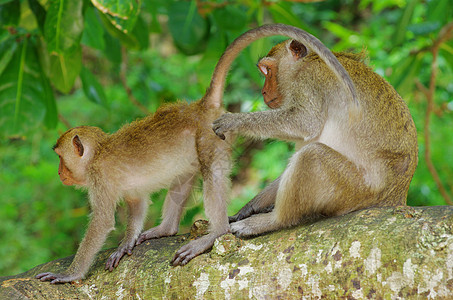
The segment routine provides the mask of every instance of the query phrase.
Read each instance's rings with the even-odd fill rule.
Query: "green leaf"
[[[82,70],[80,74],[84,93],[88,99],[97,104],[107,107],[107,100],[102,85],[98,81],[94,75],[86,68],[82,66]]]
[[[75,80],[79,74],[81,67],[81,53],[80,40],[82,35],[83,27],[82,7],[83,1],[79,0],[62,0],[60,1],[52,1],[47,13],[44,29],[44,36],[47,43],[47,49],[50,54],[50,65],[49,74],[52,84],[59,90],[64,93],[68,93],[71,89]]]
[[[310,32],[314,32],[312,28],[307,25],[307,24],[302,22],[300,18],[293,13],[291,8],[291,4],[283,2],[279,2],[269,6],[269,10],[275,23],[282,23],[294,26],[300,28],[302,28]]]
[[[12,48],[16,48],[10,61],[0,78],[0,135],[5,136],[23,133],[37,127],[43,120],[46,113],[46,101],[52,102],[53,97],[47,88],[49,84],[46,77],[42,74],[37,55],[35,46],[26,38],[21,40],[17,46]],[[49,95],[52,99],[48,100]]]
[[[79,45],[83,29],[83,24],[82,7],[83,1],[79,0],[52,0],[47,13],[44,29],[44,36],[47,43],[47,48],[50,53],[54,52],[61,54],[66,51],[73,52]]]
[[[28,0],[28,3],[30,8],[35,16],[36,19],[39,27],[42,33],[44,32],[44,27],[46,16],[46,11],[37,0]]]
[[[397,25],[395,29],[392,41],[394,46],[400,45],[405,39],[407,28],[411,21],[415,8],[419,1],[420,0],[410,0],[407,4]]]
[[[106,16],[107,19],[119,30],[126,34],[130,32],[134,28],[138,15],[140,11],[141,4],[141,0],[136,0],[132,1],[126,0],[92,0],[93,5]]]
[[[426,4],[428,5],[427,16],[428,21],[434,22],[438,22],[443,25],[447,23],[451,18],[453,14],[453,7],[451,4],[451,0],[438,0],[436,1],[430,1]]]
[[[16,26],[19,22],[21,10],[20,7],[20,1],[18,0],[13,0],[15,1],[1,3],[0,8],[0,24],[2,27],[7,26]]]
[[[419,54],[414,56],[409,56],[403,59],[398,65],[398,66],[390,78],[390,82],[398,92],[404,97],[408,93],[412,91],[415,86],[414,81],[418,74],[421,68],[423,54]]]
[[[176,46],[186,54],[191,55],[201,52],[206,46],[207,36],[209,32],[209,23],[199,15],[194,1],[188,2],[181,2],[172,2],[169,8],[169,20],[168,25]]]
[[[84,26],[85,28],[83,33],[81,42],[85,45],[102,51],[105,49],[104,32],[105,32],[96,14],[96,10],[92,7],[88,7],[85,11],[84,20]]]
[[[148,26],[141,16],[139,16],[135,25],[135,26],[132,31],[132,35],[136,38],[140,46],[140,49],[147,49],[149,46],[149,33]]]
[[[7,66],[10,62],[17,48],[17,43],[15,43],[13,39],[10,39],[0,44],[0,53],[3,53],[0,59],[0,74],[1,76],[3,72]]]
[[[68,93],[71,89],[74,83],[80,72],[82,65],[82,52],[80,46],[72,50],[71,52],[67,51],[60,53],[52,52],[50,58],[50,67],[49,74],[52,84],[60,91],[64,93]]]
[[[130,49],[137,50],[141,47],[136,37],[126,34],[115,27],[109,20],[106,16],[105,14],[99,14],[99,16],[104,27],[109,34],[113,37],[118,39],[124,45]],[[109,51],[108,47],[107,46],[107,51]]]
[[[247,17],[246,12],[240,7],[236,5],[228,5],[219,9],[214,9],[213,14],[214,18],[217,24],[221,29],[230,30],[240,30],[246,27]]]
[[[116,39],[106,32],[105,32],[104,36],[105,44],[106,44],[104,52],[103,52],[106,57],[112,62],[117,65],[121,64],[122,56],[121,49],[121,45],[118,39]]]

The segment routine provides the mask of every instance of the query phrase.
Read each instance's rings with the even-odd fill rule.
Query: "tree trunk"
[[[64,258],[38,266],[22,274],[0,278],[0,299],[153,299],[157,298],[212,299],[277,298],[292,299],[342,298],[355,299],[453,299],[453,206],[433,207],[407,207],[367,209],[340,217],[326,219],[313,223],[246,240],[239,239],[229,234],[218,239],[211,252],[199,256],[183,267],[171,267],[170,261],[176,250],[188,240],[188,235],[151,240],[135,248],[132,256],[124,257],[117,269],[112,272],[104,271],[104,264],[112,249],[100,252],[86,279],[74,283],[54,285],[33,278],[37,274],[46,271],[62,271],[70,264],[72,257]],[[204,229],[207,225],[198,221],[194,226]]]

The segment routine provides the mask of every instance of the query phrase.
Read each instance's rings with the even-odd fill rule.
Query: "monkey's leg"
[[[229,228],[227,212],[227,207],[229,187],[229,182],[228,178],[230,171],[230,155],[231,151],[228,144],[214,137],[210,139],[206,138],[198,142],[202,145],[198,145],[201,168],[203,179],[203,187],[205,212],[210,222],[210,232],[206,235],[190,242],[179,249],[172,260],[173,265],[186,265],[190,260],[211,248],[216,238],[228,232]],[[207,133],[206,136],[212,136],[212,133]]]
[[[255,214],[266,213],[272,211],[274,207],[277,192],[281,177],[279,177],[270,184],[262,191],[250,201],[237,213],[233,216],[229,217],[229,221],[230,223],[239,221],[248,217]]]
[[[324,215],[329,216],[340,215],[369,206],[376,200],[377,191],[373,192],[369,185],[365,183],[364,172],[344,156],[333,149],[321,143],[314,143],[304,147],[293,156],[281,179],[277,194],[275,209],[270,213],[252,216],[248,218],[231,224],[231,231],[239,236],[252,236],[296,225],[305,219],[317,215]]]
[[[138,236],[142,230],[144,221],[147,213],[149,199],[148,195],[140,199],[134,198],[126,198],[125,200],[128,206],[128,222],[125,236],[117,250],[113,253],[110,256],[106,262],[105,269],[111,271],[119,264],[120,260],[125,254],[132,255],[132,251],[135,245]]]
[[[92,197],[96,200],[91,203],[94,203],[92,217],[86,233],[71,264],[65,272],[59,274],[48,272],[39,274],[35,277],[43,281],[51,281],[52,284],[70,282],[83,278],[90,266],[96,254],[102,247],[110,231],[114,229],[115,220],[114,216],[115,210],[115,206],[114,201],[105,201],[104,205],[95,205],[101,203],[95,203],[98,198]]]
[[[166,196],[163,209],[163,220],[161,224],[142,233],[140,235],[137,240],[136,244],[139,245],[145,240],[174,235],[178,232],[179,224],[182,212],[185,204],[188,199],[194,183],[197,173],[190,173],[176,178]]]

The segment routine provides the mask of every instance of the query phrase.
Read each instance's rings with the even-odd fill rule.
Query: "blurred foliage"
[[[58,159],[50,149],[59,135],[71,126],[84,124],[98,126],[109,132],[117,130],[121,125],[144,115],[143,107],[153,113],[162,103],[179,99],[192,101],[201,97],[208,85],[214,67],[223,50],[233,39],[246,30],[267,23],[285,23],[310,31],[335,51],[367,51],[374,70],[389,80],[408,103],[419,131],[420,161],[409,192],[408,203],[412,205],[445,205],[425,162],[424,123],[427,101],[419,86],[429,87],[432,59],[431,47],[445,25],[452,21],[453,9],[450,0],[356,0],[309,2],[299,1],[259,0],[175,1],[153,0],[148,1],[30,0],[0,0],[0,190],[0,275],[11,275],[53,259],[75,253],[87,224],[89,211],[85,192],[62,186],[57,177]],[[233,213],[283,171],[294,146],[282,142],[270,140],[254,144],[240,137],[235,145],[234,157],[237,163],[233,173],[233,190],[229,213]],[[440,174],[440,179],[451,192],[453,184],[453,117],[453,39],[440,44],[436,69],[438,73],[430,131],[432,159]],[[230,74],[224,102],[229,109],[246,111],[266,109],[258,95],[262,80],[254,65],[281,37],[256,41],[238,58]],[[182,232],[196,219],[203,217],[201,184],[194,192],[181,224]],[[146,228],[158,224],[165,190],[152,196]],[[118,225],[105,246],[115,247],[123,234],[126,215],[124,205],[120,205],[117,215]]]

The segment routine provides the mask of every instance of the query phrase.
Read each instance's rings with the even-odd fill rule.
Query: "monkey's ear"
[[[75,135],[73,138],[72,142],[73,144],[75,153],[82,157],[84,153],[84,148],[82,143],[78,135]]]
[[[306,56],[308,52],[307,48],[301,43],[295,40],[292,40],[289,46],[289,50],[290,50],[293,56],[294,60],[296,60],[296,61]]]

